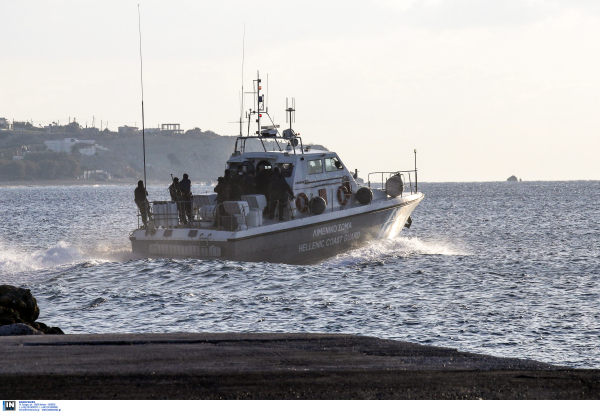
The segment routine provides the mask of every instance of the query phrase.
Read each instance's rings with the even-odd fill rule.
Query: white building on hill
[[[79,140],[75,138],[66,138],[63,140],[51,140],[43,141],[48,149],[57,152],[72,153],[73,146],[78,145],[78,151],[83,155],[94,155],[96,152],[95,140]]]

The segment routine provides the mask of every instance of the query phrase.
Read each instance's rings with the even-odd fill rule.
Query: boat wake
[[[386,240],[375,240],[370,242],[362,247],[334,257],[322,263],[322,265],[333,266],[348,266],[358,264],[373,262],[383,262],[400,258],[407,258],[420,255],[446,255],[450,256],[455,255],[460,256],[469,254],[459,249],[457,246],[442,242],[436,242],[422,241],[415,237],[398,237],[398,238]]]
[[[4,282],[21,282],[37,277],[40,271],[45,272],[80,264],[91,266],[105,262],[117,262],[132,259],[133,257],[130,249],[115,249],[105,245],[96,245],[88,249],[73,246],[66,242],[62,241],[44,250],[29,251],[24,248],[23,249],[7,246],[0,244],[0,273]]]

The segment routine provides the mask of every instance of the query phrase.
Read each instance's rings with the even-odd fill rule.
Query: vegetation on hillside
[[[75,178],[81,174],[80,162],[78,158],[70,154],[65,153],[43,152],[30,153],[23,159],[14,161],[10,160],[0,159],[0,180],[40,180],[63,179]]]

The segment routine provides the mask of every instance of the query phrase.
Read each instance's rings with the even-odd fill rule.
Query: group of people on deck
[[[176,202],[179,215],[179,220],[181,224],[186,224],[193,220],[191,182],[187,174],[183,174],[183,177],[181,181],[176,177],[172,178],[172,183],[168,188],[172,201]],[[148,194],[144,185],[144,181],[140,180],[137,187],[134,192],[135,197],[135,201],[140,211],[141,218],[145,228],[147,227],[147,222],[150,211],[149,203],[147,199]]]
[[[168,189],[172,201],[176,202],[179,214],[179,219],[182,224],[186,224],[193,220],[192,205],[192,201],[191,182],[187,174],[183,174],[181,182],[178,177],[173,177],[172,182]]]
[[[274,219],[277,206],[279,209],[279,220],[283,221],[284,210],[290,197],[294,199],[294,193],[279,168],[267,169],[263,165],[259,165],[257,175],[252,171],[247,173],[241,165],[237,167],[237,173],[233,177],[230,169],[225,170],[223,177],[219,177],[217,181],[218,183],[214,190],[217,194],[217,204],[221,204],[225,201],[240,201],[242,196],[256,194],[261,194],[265,196],[269,203],[268,213],[270,219]],[[220,209],[219,211],[222,215],[225,211]]]
[[[284,221],[284,211],[290,198],[295,199],[293,191],[287,182],[281,170],[277,167],[273,169],[259,165],[257,175],[252,171],[247,173],[242,166],[238,166],[236,174],[232,174],[230,169],[225,170],[224,176],[218,178],[218,183],[214,190],[217,194],[217,204],[219,204],[219,215],[226,216],[222,203],[226,201],[241,201],[241,196],[256,194],[261,194],[265,196],[268,202],[268,208],[263,212],[269,214],[269,219],[274,219],[277,208],[279,220]],[[180,223],[185,225],[193,220],[191,182],[187,174],[183,174],[181,182],[178,177],[173,178],[169,190],[171,200],[177,203]],[[134,192],[135,196],[135,202],[139,208],[141,217],[145,228],[150,212],[146,189],[142,180],[140,180]]]

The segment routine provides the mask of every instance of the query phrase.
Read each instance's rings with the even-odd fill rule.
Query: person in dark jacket
[[[229,188],[226,182],[224,177],[219,177],[217,180],[218,183],[214,189],[214,192],[217,193],[217,204],[220,204],[229,199]]]
[[[258,192],[256,188],[256,175],[254,171],[250,171],[252,172],[248,172],[247,175],[250,179],[249,183],[247,183],[249,189],[249,193],[247,194],[258,194]]]
[[[218,177],[217,181],[218,183],[214,189],[214,192],[218,194],[216,200],[218,207],[218,219],[214,222],[213,226],[218,227],[222,225],[222,221],[223,217],[227,215],[224,208],[223,202],[229,200],[229,186],[226,181],[224,177]]]
[[[237,170],[238,170],[238,174],[237,179],[239,186],[240,186],[241,196],[250,195],[256,193],[255,185],[254,182],[254,178],[248,173],[244,171],[242,166],[240,165]]]
[[[241,176],[238,171],[238,175],[231,176],[229,185],[230,189],[230,201],[240,201],[241,199],[242,192],[241,181]]]
[[[147,227],[148,213],[149,209],[149,205],[147,199],[148,194],[144,186],[144,183],[141,179],[138,183],[138,187],[134,190],[135,202],[139,209],[145,229]]]
[[[179,219],[182,225],[187,223],[185,212],[185,209],[182,200],[183,200],[181,191],[179,187],[179,179],[176,177],[174,177],[172,183],[169,187],[169,191],[172,201],[176,203],[179,216]]]
[[[273,173],[273,169],[266,169],[264,165],[259,165],[257,174],[255,180],[256,193],[264,195],[269,200],[269,187],[270,183]]]
[[[192,201],[191,182],[187,174],[183,174],[183,179],[179,183],[179,188],[181,192],[181,198],[184,212],[187,217],[187,221],[191,222],[193,220],[192,207]]]
[[[229,169],[225,169],[223,177],[224,181],[223,183],[227,188],[226,196],[223,199],[223,201],[230,201],[232,196],[231,197],[232,183],[232,178],[231,173]]]
[[[172,181],[172,183],[168,188],[170,194],[171,200],[175,202],[179,202],[181,199],[181,192],[179,188],[179,179],[175,176]]]
[[[295,199],[294,193],[279,168],[275,167],[272,179],[269,186],[270,192],[270,201],[269,218],[274,220],[274,214],[278,204],[279,209],[279,221],[284,221],[284,210],[290,197]]]

